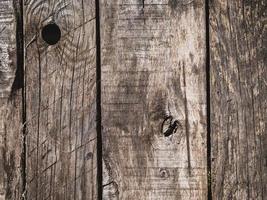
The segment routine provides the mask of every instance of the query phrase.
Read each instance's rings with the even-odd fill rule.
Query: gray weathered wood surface
[[[102,59],[102,100],[103,154],[105,175],[104,180],[104,199],[205,199],[207,194],[206,157],[206,111],[205,68],[205,24],[204,1],[200,0],[192,2],[184,1],[149,0],[144,2],[137,0],[119,0],[113,1],[101,0],[101,8],[102,12],[101,19]],[[161,131],[161,126],[165,118],[170,115],[180,122],[181,126],[173,136],[165,137]]]
[[[30,0],[24,2],[25,44],[25,65],[27,113],[27,195],[28,199],[67,199],[71,200],[80,199],[96,199],[96,141],[95,118],[95,26],[94,1],[85,1],[81,0],[73,1],[68,0],[62,1],[55,0],[51,1]],[[60,27],[62,36],[60,42],[53,46],[48,46],[42,39],[40,34],[43,26],[53,21]]]
[[[101,96],[102,119],[103,157],[103,199],[108,200],[140,199],[197,200],[206,200],[211,191],[214,200],[265,200],[267,193],[267,81],[267,59],[266,1],[258,0],[251,2],[244,0],[229,1],[225,0],[211,0],[209,11],[210,18],[207,24],[205,20],[207,0],[99,0],[101,15]],[[96,39],[95,0],[0,0],[0,200],[79,200],[98,199],[97,190],[101,183],[97,183],[97,165],[96,97]],[[61,28],[62,37],[58,44],[49,47],[40,36],[43,27],[53,21]],[[181,124],[175,134],[165,138],[160,128],[167,116],[171,116]],[[209,40],[210,50],[210,105],[207,105],[206,67],[207,55],[206,33],[207,25],[210,29]],[[207,153],[211,152],[211,175],[207,174]],[[211,134],[207,130],[207,120],[209,113],[211,121]],[[207,149],[207,134],[211,136],[211,148]],[[208,177],[210,177],[212,190],[208,191]],[[211,112],[207,113],[207,106],[211,107]]]
[[[214,199],[254,199],[261,200],[266,199],[267,193],[267,131],[266,127],[267,123],[267,59],[267,19],[266,14],[267,2],[263,0],[250,1],[242,0],[233,1],[221,0],[213,0],[210,9],[211,18],[210,22],[211,32],[210,42],[211,48],[211,106],[212,110],[211,114],[212,124],[212,175],[213,195]]]
[[[0,200],[10,199],[15,200],[20,199],[22,188],[21,189],[20,163],[21,159],[22,131],[22,95],[21,91],[16,91],[12,86],[15,80],[17,62],[16,57],[16,27],[17,5],[10,0],[6,0],[4,1],[0,1]]]

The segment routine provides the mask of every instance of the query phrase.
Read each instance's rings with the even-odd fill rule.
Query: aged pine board
[[[101,41],[102,45],[101,58],[102,62],[101,71],[102,75],[101,86],[103,153],[103,166],[104,170],[103,185],[104,199],[149,199],[158,200],[166,199],[170,200],[185,199],[207,199],[206,148],[206,105],[205,72],[205,2],[201,0],[191,1],[141,0],[101,0]],[[161,126],[165,118],[170,115],[180,122],[181,126],[176,133],[169,137],[164,137],[161,131]]]
[[[97,192],[96,175],[96,143],[95,118],[96,112],[95,107],[95,59],[95,11],[94,1],[74,0],[51,0],[29,0],[24,2],[25,46],[25,71],[26,85],[27,137],[26,143],[27,155],[27,199],[43,200],[47,199],[64,200],[79,200],[96,199]],[[60,27],[62,36],[60,42],[53,46],[47,45],[41,36],[42,27],[51,22],[52,19]]]
[[[18,3],[13,5],[13,1],[9,0],[1,0],[0,3],[0,200],[15,200],[20,199],[22,190],[21,171],[21,163],[22,145],[21,141],[22,135],[22,95],[21,90],[15,83],[18,78],[16,74],[18,64],[17,59],[17,50],[19,46],[16,42],[17,22],[20,15],[18,11]]]
[[[266,24],[267,20],[266,14],[267,2],[263,0],[250,1],[242,0],[233,1],[221,0],[212,0],[210,7],[210,29],[211,87],[211,117],[212,139],[211,143],[212,149],[212,190],[214,199],[266,199],[267,193],[267,131],[266,127],[267,123],[267,84],[266,80],[267,74],[267,28]]]

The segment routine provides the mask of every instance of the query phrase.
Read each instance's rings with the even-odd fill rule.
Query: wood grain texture
[[[266,14],[267,2],[263,0],[250,1],[242,0],[233,1],[221,0],[212,0],[210,9],[211,19],[210,18],[211,36],[210,40],[211,48],[211,98],[212,140],[212,167],[213,199],[254,199],[261,200],[266,199],[267,193],[267,131],[266,127],[267,119],[267,84],[266,80],[267,74],[267,48],[267,28],[266,24],[267,20]]]
[[[94,1],[74,0],[49,0],[29,0],[24,2],[25,43],[26,53],[25,73],[26,79],[27,123],[27,198],[33,200],[53,199],[58,200],[81,200],[96,199],[96,154],[95,105],[95,27]],[[42,27],[51,22],[52,20],[60,27],[62,35],[61,40],[55,46],[49,46],[42,40],[41,33]]]
[[[14,9],[13,5],[11,0],[9,1],[0,1],[0,56],[0,85],[1,83],[0,92],[0,97],[3,98],[7,98],[10,94],[13,81],[15,76],[16,64],[16,34],[15,36],[16,25]]]
[[[21,194],[20,164],[21,148],[22,119],[21,118],[21,90],[17,91],[12,91],[12,86],[14,83],[17,68],[16,43],[16,18],[19,14],[16,10],[16,5],[10,0],[1,0],[0,3],[0,200],[16,200],[20,198]]]
[[[22,187],[21,186],[20,172],[21,140],[22,126],[21,119],[21,109],[20,105],[21,98],[17,97],[16,96],[16,100],[9,101],[5,98],[0,98],[0,116],[1,120],[0,139],[0,194],[0,200],[16,200],[20,199]]]
[[[102,117],[103,133],[104,199],[140,199],[145,200],[149,199],[158,200],[166,199],[171,200],[184,199],[206,199],[207,193],[206,154],[206,101],[205,78],[205,3],[201,0],[190,1],[162,0],[116,0],[112,1],[106,0],[101,0],[102,84]],[[165,118],[170,115],[180,122],[181,126],[176,133],[169,137],[164,137],[161,131],[161,126]]]

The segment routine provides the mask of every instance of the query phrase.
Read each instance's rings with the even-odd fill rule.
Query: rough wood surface
[[[10,0],[1,0],[0,3],[0,200],[15,200],[20,198],[21,194],[20,167],[21,145],[22,122],[21,115],[21,91],[12,91],[12,86],[14,82],[17,67],[16,56],[16,11],[13,6],[13,2]]]
[[[101,22],[101,97],[103,145],[103,199],[108,200],[140,199],[197,200],[207,199],[207,149],[206,76],[205,61],[206,47],[205,0],[100,0]],[[0,200],[16,200],[20,199],[35,200],[80,200],[97,199],[97,172],[96,137],[96,53],[95,0],[0,0]],[[230,1],[226,0],[211,0],[210,5],[210,51],[211,149],[212,171],[211,175],[213,199],[219,200],[242,199],[265,200],[267,193],[267,58],[266,0],[251,1],[243,0]],[[41,37],[42,28],[53,21],[61,28],[62,37],[58,44],[51,46],[45,43]],[[178,121],[177,132],[165,138],[161,129],[163,121],[169,116]],[[23,17],[20,9],[23,3]]]
[[[49,0],[29,0],[24,2],[25,44],[25,54],[26,58],[25,65],[27,113],[27,191],[27,198],[38,200],[51,199],[64,200],[79,200],[96,199],[96,155],[95,106],[95,28],[94,1],[74,0]],[[60,27],[62,35],[61,40],[54,46],[47,45],[42,39],[40,34],[43,26],[53,21]]]
[[[244,0],[229,1],[225,0],[212,0],[210,10],[211,18],[210,22],[211,32],[210,38],[211,48],[211,111],[212,127],[212,167],[213,199],[266,199],[267,193],[267,131],[266,127],[267,123],[267,84],[266,80],[267,76],[267,36],[266,15],[267,5],[265,0],[248,1]]]
[[[112,1],[106,0],[101,0],[102,84],[103,163],[104,167],[104,199],[160,199],[174,200],[179,199],[206,199],[207,191],[206,160],[206,105],[205,74],[205,15],[204,11],[205,3],[201,0],[190,1],[162,0],[116,0]],[[161,126],[165,118],[170,115],[181,124],[176,133],[168,137],[164,137],[161,131]]]

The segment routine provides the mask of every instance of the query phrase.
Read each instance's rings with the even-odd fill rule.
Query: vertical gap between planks
[[[207,122],[207,185],[207,198],[208,200],[212,200],[212,186],[211,179],[212,181],[211,174],[211,111],[210,88],[211,90],[210,81],[210,38],[209,19],[210,14],[209,11],[209,0],[205,0],[205,15],[206,35],[206,102]]]
[[[26,94],[25,85],[24,60],[24,35],[23,14],[23,0],[18,0],[20,1],[13,1],[14,12],[16,20],[16,54],[17,58],[15,79],[14,80],[12,87],[11,93],[11,97],[13,96],[15,92],[19,89],[21,89],[22,99],[21,111],[22,125],[22,131],[21,156],[20,164],[21,170],[20,168],[21,176],[21,190],[22,194],[21,195],[21,199],[26,200]]]
[[[97,193],[97,198],[98,200],[102,200],[103,194],[102,187],[103,183],[102,178],[103,180],[102,174],[103,170],[102,163],[102,139],[101,110],[101,38],[100,33],[100,4],[99,0],[95,0],[95,4],[96,32],[96,122],[97,142]]]

